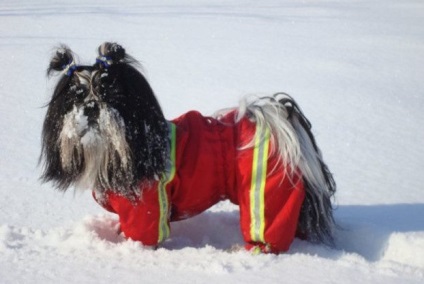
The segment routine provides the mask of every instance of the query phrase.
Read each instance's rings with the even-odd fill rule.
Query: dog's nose
[[[92,101],[85,103],[84,112],[84,114],[87,118],[89,123],[95,122],[98,119],[100,110],[98,105],[96,102]]]

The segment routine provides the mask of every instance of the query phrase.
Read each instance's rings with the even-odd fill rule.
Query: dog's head
[[[43,127],[41,160],[43,161],[43,174],[41,178],[44,182],[51,181],[62,191],[74,186],[78,188],[90,188],[98,191],[111,190],[127,195],[135,194],[140,182],[148,182],[160,176],[164,172],[167,156],[167,123],[151,88],[144,76],[135,67],[136,62],[119,44],[106,42],[98,48],[98,56],[95,65],[78,65],[72,52],[66,45],[58,48],[51,60],[47,74],[62,73],[49,104]]]

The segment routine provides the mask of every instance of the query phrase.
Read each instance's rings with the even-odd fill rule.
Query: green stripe
[[[265,223],[264,204],[265,190],[267,170],[267,163],[269,147],[269,140],[270,134],[268,128],[261,128],[257,126],[255,137],[255,142],[253,156],[251,185],[250,192],[250,198],[251,232],[250,232],[252,241],[255,241],[265,243],[264,238]]]
[[[170,158],[167,164],[165,172],[159,182],[158,189],[158,194],[160,211],[159,226],[158,242],[162,242],[164,240],[169,237],[170,229],[168,223],[169,208],[169,204],[166,191],[166,187],[173,179],[175,175],[176,149],[176,127],[174,123],[169,123],[168,125],[170,129],[169,137],[170,145],[169,150],[170,154]]]

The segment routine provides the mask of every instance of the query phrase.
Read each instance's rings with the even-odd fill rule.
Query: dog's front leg
[[[169,197],[167,193],[159,188],[158,183],[154,183],[156,185],[149,189],[143,189],[141,197],[131,199],[112,192],[106,192],[101,199],[96,197],[96,194],[93,194],[97,202],[110,212],[118,214],[119,218],[119,229],[118,233],[122,233],[125,237],[134,241],[140,241],[145,246],[154,249],[169,236],[170,231],[169,226]]]

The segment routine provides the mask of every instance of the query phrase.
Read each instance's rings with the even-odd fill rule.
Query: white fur
[[[282,162],[284,166],[289,167],[291,171],[294,171],[297,167],[301,158],[301,153],[300,144],[295,130],[287,118],[288,116],[288,112],[280,103],[267,100],[262,100],[258,99],[249,103],[247,97],[240,102],[236,119],[237,123],[239,121],[249,113],[252,115],[257,127],[261,128],[265,127],[270,129],[272,145],[270,153],[270,156],[275,155],[278,157],[279,162]],[[253,136],[251,142],[244,146],[243,148],[254,146],[254,138]]]
[[[109,109],[105,106],[100,105],[98,123],[94,126],[88,126],[87,119],[84,115],[84,106],[78,108],[74,106],[73,110],[65,115],[63,128],[59,136],[59,141],[63,169],[68,172],[73,172],[73,169],[81,165],[84,158],[84,167],[83,171],[75,184],[76,188],[84,189],[91,188],[105,188],[110,187],[108,171],[110,166],[112,170],[119,170],[127,175],[131,175],[132,171],[132,164],[130,156],[130,150],[125,138],[125,128],[122,120],[116,111]]]

